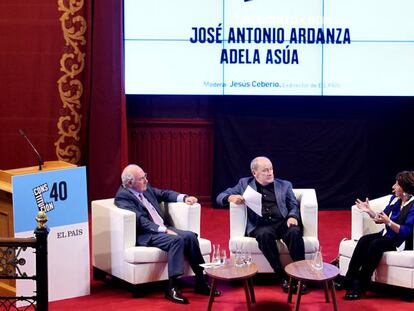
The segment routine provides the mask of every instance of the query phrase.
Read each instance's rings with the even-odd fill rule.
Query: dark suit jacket
[[[296,218],[300,223],[300,213],[297,201],[292,189],[292,184],[288,181],[280,179],[274,179],[274,188],[277,206],[280,211],[281,215],[287,219],[291,217]],[[216,201],[221,206],[228,206],[229,204],[226,199],[229,195],[233,195],[237,194],[242,195],[247,187],[248,185],[257,191],[257,189],[254,177],[247,177],[245,178],[241,178],[236,186],[227,189],[218,195]],[[260,217],[248,207],[247,212],[248,216],[246,229],[246,233],[249,234],[256,228],[258,220]]]
[[[153,234],[159,234],[158,229],[158,225],[154,223],[148,211],[133,193],[124,186],[120,186],[115,196],[115,205],[121,208],[132,211],[136,214],[136,245],[147,246]],[[163,219],[166,227],[174,225],[167,220],[169,220],[164,213],[159,204],[161,202],[176,202],[179,193],[171,190],[163,190],[151,187],[148,183],[147,189],[143,194],[147,200],[151,203]]]

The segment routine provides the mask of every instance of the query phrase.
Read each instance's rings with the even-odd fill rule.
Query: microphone
[[[19,129],[19,133],[25,138],[33,150],[36,154],[38,158],[39,171],[40,170],[42,170],[42,166],[43,162],[40,154],[29,139],[25,133],[22,129]]]

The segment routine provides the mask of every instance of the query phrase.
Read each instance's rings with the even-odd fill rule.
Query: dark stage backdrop
[[[250,175],[249,167],[251,159],[258,155],[268,156],[274,163],[276,176],[291,181],[295,188],[315,188],[321,209],[349,209],[356,198],[375,197],[390,193],[396,172],[407,169],[414,169],[414,141],[412,137],[412,117],[414,113],[414,98],[392,97],[292,97],[192,96],[129,96],[127,98],[128,118],[205,118],[214,121],[214,167],[212,179],[212,197],[213,203],[217,194],[228,187],[235,185],[239,178]]]
[[[412,117],[414,109],[413,98],[316,97],[234,97],[220,99],[220,103],[216,105],[214,182],[213,187],[213,197],[226,188],[235,185],[240,177],[250,175],[249,163],[255,156],[265,155],[273,161],[276,176],[280,178],[290,180],[295,188],[316,188],[320,209],[340,209],[349,208],[357,198],[374,197],[390,193],[396,173],[401,170],[414,168],[412,129]]]

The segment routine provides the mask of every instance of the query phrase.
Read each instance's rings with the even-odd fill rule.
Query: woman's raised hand
[[[371,218],[375,218],[376,217],[376,213],[371,209],[368,198],[367,197],[365,201],[358,199],[355,202],[356,206],[362,211],[368,213]]]

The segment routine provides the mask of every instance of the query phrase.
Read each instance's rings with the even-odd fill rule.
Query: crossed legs
[[[396,249],[393,241],[385,237],[380,233],[375,233],[366,235],[360,238],[356,246],[351,259],[345,279],[345,287],[347,291],[345,299],[351,300],[360,298],[361,294],[365,292],[369,285],[372,274],[378,265],[384,252],[394,250]]]

